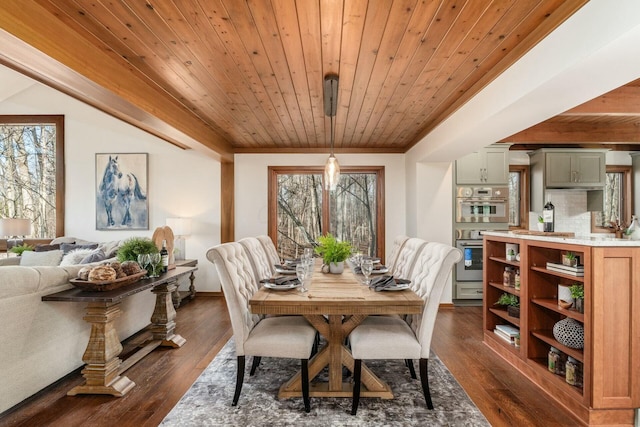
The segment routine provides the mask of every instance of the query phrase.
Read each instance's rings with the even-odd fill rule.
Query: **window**
[[[522,228],[529,229],[528,219],[529,215],[529,181],[528,183],[529,166],[525,165],[510,165],[509,170],[509,227],[516,229]]]
[[[269,167],[269,234],[275,243],[281,258],[295,258],[320,235],[331,233],[340,240],[347,241],[358,247],[362,253],[384,257],[384,202],[383,197],[384,167],[341,167],[340,183],[334,192],[324,191],[322,184],[323,167]]]
[[[632,170],[632,166],[624,166],[608,165],[606,168],[606,175],[604,195],[604,210],[600,212],[592,212],[591,219],[591,232],[615,232],[612,224],[619,220],[624,229],[630,224],[631,220],[632,192],[631,188]]]
[[[32,238],[52,238],[64,234],[64,116],[6,116],[0,116],[0,218],[29,218],[32,222]]]

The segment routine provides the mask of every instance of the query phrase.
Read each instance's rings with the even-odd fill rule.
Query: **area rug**
[[[161,423],[164,427],[178,426],[394,426],[490,426],[485,418],[441,361],[433,353],[429,361],[429,379],[434,410],[427,410],[419,379],[411,379],[409,372],[403,361],[366,361],[367,365],[392,388],[395,399],[361,398],[357,416],[350,416],[351,398],[311,398],[311,413],[304,413],[302,398],[277,400],[278,387],[299,370],[299,360],[264,358],[254,377],[249,376],[251,357],[247,361],[247,370],[241,395],[237,406],[231,406],[235,383],[236,360],[233,340],[230,340]],[[316,380],[326,379],[325,371]]]

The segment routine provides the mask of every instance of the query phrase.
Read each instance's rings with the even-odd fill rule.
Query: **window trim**
[[[65,231],[65,185],[64,138],[65,134],[64,130],[64,115],[0,115],[0,124],[4,125],[9,124],[19,124],[26,125],[43,123],[56,125],[56,153],[55,158],[56,166],[56,224],[55,237],[63,236]],[[6,238],[2,240],[6,245]]]
[[[277,245],[277,178],[279,174],[324,174],[324,166],[269,166],[268,169],[269,180],[268,185],[268,234]],[[373,173],[377,175],[376,198],[378,201],[376,208],[377,224],[377,238],[378,256],[385,261],[385,203],[384,194],[385,166],[340,166],[341,173]],[[329,192],[323,188],[322,199],[322,223],[323,230],[328,230],[329,226],[329,219],[328,215],[329,203]]]
[[[633,193],[632,182],[633,167],[629,165],[606,165],[606,173],[622,173],[623,175],[622,182],[623,180],[623,203],[622,205],[624,218],[621,219],[625,229],[631,222]],[[591,212],[591,233],[615,233],[614,227],[601,227],[596,224],[595,220],[596,216],[596,212]]]
[[[529,188],[529,177],[530,165],[509,165],[509,172],[516,172],[520,173],[520,226],[509,226],[509,230],[519,230],[521,229],[528,230],[529,228],[530,195]]]

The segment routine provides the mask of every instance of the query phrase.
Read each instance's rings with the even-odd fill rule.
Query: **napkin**
[[[276,278],[263,279],[259,281],[262,283],[270,283],[274,284],[278,286],[286,286],[297,285],[299,282],[297,278],[293,277],[274,277]]]
[[[371,280],[369,287],[374,289],[376,291],[381,291],[387,289],[392,288],[400,284],[406,284],[410,283],[410,280],[400,279],[394,279],[394,277],[390,275],[383,275]]]
[[[296,267],[296,265],[285,265],[275,264],[274,267],[279,270],[286,270],[295,271]]]
[[[374,265],[372,272],[373,270],[373,272],[385,269],[388,268],[384,265]],[[362,272],[361,267],[357,266],[354,269],[355,274],[362,274]]]

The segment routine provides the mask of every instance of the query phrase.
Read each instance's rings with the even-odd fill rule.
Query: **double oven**
[[[509,201],[508,187],[478,187],[458,186],[456,190],[455,211],[455,246],[463,252],[463,259],[456,266],[454,299],[461,300],[482,300],[483,260],[483,241],[482,231],[508,229]]]

